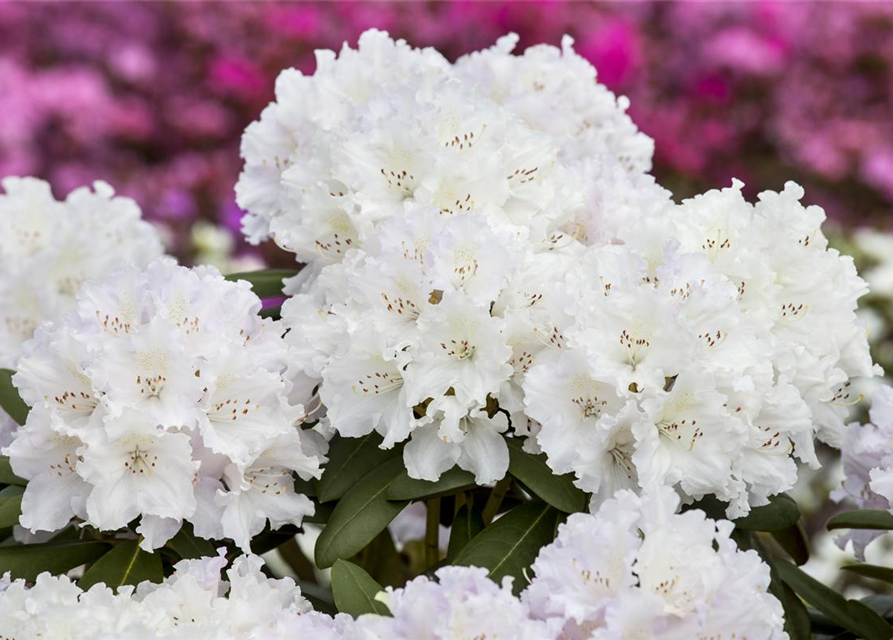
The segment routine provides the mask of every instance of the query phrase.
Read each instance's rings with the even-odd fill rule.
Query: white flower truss
[[[379,430],[387,447],[411,438],[403,453],[410,476],[433,480],[455,464],[474,473],[480,484],[496,480],[506,472],[508,415],[517,417],[514,433],[527,433],[519,381],[541,351],[558,340],[549,303],[552,285],[584,250],[580,240],[589,240],[587,213],[587,171],[628,177],[605,199],[634,199],[636,177],[650,167],[651,142],[634,128],[619,103],[603,86],[574,97],[575,104],[592,102],[584,115],[567,106],[575,119],[558,132],[544,110],[594,79],[595,71],[570,49],[540,48],[522,58],[511,55],[511,41],[452,66],[433,50],[415,50],[375,30],[361,36],[358,50],[318,53],[318,72],[308,78],[295,71],[284,71],[277,84],[277,99],[246,132],[242,145],[246,166],[237,189],[249,239],[257,241],[269,235],[309,265],[289,286],[296,295],[283,306],[283,318],[308,380],[317,381],[330,426],[347,437]],[[504,64],[536,69],[525,86],[531,94],[491,91],[489,76]],[[553,78],[542,92],[539,78]]]
[[[197,638],[244,638],[248,640],[282,640],[300,638],[323,640],[346,637],[342,632],[352,621],[342,614],[335,618],[315,612],[291,579],[269,579],[260,571],[263,563],[257,556],[242,556],[234,560],[223,580],[220,572],[228,562],[221,556],[178,562],[172,575],[159,584],[144,582],[136,587],[124,586],[114,592],[102,583],[84,591],[66,577],[41,574],[29,589],[23,580],[10,581],[8,575],[0,581],[0,627],[5,637],[25,639],[50,638],[58,640],[150,640],[154,638],[175,638],[185,640]]]
[[[444,567],[436,571],[436,581],[421,575],[398,589],[388,588],[376,597],[388,606],[391,616],[364,615],[358,619],[355,630],[358,639],[373,640],[451,640],[455,638],[522,640],[550,640],[560,638],[558,621],[545,621],[532,619],[523,603],[511,591],[512,578],[505,578],[500,586],[488,578],[486,569],[474,567]]]
[[[553,316],[560,331],[559,347],[539,357],[522,381],[526,414],[535,421],[536,441],[557,473],[574,472],[580,487],[594,494],[595,506],[619,489],[674,485],[692,500],[711,494],[729,502],[728,515],[735,518],[793,486],[797,471],[793,456],[815,467],[814,438],[839,447],[843,439],[844,419],[851,404],[850,377],[874,375],[865,329],[855,316],[856,300],[868,290],[850,260],[829,249],[820,228],[824,215],[821,208],[801,206],[802,189],[790,182],[782,193],[763,192],[755,206],[744,201],[737,181],[732,188],[710,192],[654,215],[643,215],[620,231],[614,244],[591,247],[562,283],[553,284],[568,321]]]
[[[42,322],[56,319],[73,306],[76,293],[84,281],[107,275],[121,265],[130,264],[143,267],[164,252],[157,233],[150,224],[142,220],[140,209],[132,199],[115,196],[114,190],[105,182],[95,182],[92,190],[85,187],[71,192],[64,201],[56,201],[47,182],[32,178],[6,177],[0,183],[4,191],[0,195],[0,284],[0,367],[14,368],[23,346]],[[0,446],[8,444],[16,424],[0,409]]]
[[[213,267],[186,269],[163,257],[142,270],[126,266],[105,280],[90,282],[78,293],[76,309],[56,322],[41,326],[20,360],[14,382],[32,411],[6,451],[15,472],[29,481],[22,502],[21,524],[33,532],[59,530],[76,517],[101,530],[119,530],[139,516],[144,549],[158,548],[178,532],[184,521],[191,522],[200,537],[233,539],[247,553],[251,538],[267,525],[297,524],[314,509],[308,498],[294,491],[293,473],[305,479],[319,476],[326,441],[299,426],[304,416],[286,372],[290,357],[277,322],[259,317],[260,303],[247,282],[227,282]]]
[[[841,486],[831,496],[838,501],[849,499],[860,509],[876,509],[893,511],[893,388],[881,385],[872,394],[869,415],[870,421],[866,424],[852,423],[847,428],[845,440],[842,448],[843,468],[845,476]],[[838,537],[837,542],[843,548],[852,540],[854,553],[863,560],[866,546],[886,531],[878,530],[853,529]]]
[[[750,640],[786,640],[781,603],[768,592],[771,571],[754,550],[742,551],[730,537],[733,526],[728,520],[713,521],[697,510],[676,514],[679,499],[673,490],[663,487],[643,497],[624,490],[602,505],[597,514],[574,514],[560,527],[556,540],[542,549],[533,566],[534,579],[521,596],[533,617],[562,623],[563,629],[557,637],[597,640],[643,638],[683,640],[693,638],[746,638]]]

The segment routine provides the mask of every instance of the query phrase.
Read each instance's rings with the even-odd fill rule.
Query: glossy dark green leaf
[[[800,519],[800,510],[795,500],[786,494],[781,493],[771,497],[769,504],[752,509],[747,516],[734,520],[735,528],[751,531],[771,532],[786,529],[795,525]]]
[[[21,398],[17,390],[12,383],[12,377],[15,372],[8,369],[0,369],[0,407],[19,425],[24,425],[30,409],[26,403]]]
[[[386,527],[351,560],[365,570],[375,581],[384,586],[402,586],[409,576],[405,573],[403,559],[397,550],[389,529]]]
[[[23,486],[27,485],[27,481],[15,475],[11,467],[8,456],[0,456],[0,484]]]
[[[885,510],[853,510],[840,513],[831,518],[827,524],[827,530],[844,529],[893,530],[893,514]]]
[[[251,540],[251,551],[256,555],[260,555],[277,548],[292,538],[302,530],[294,525],[285,525],[274,530],[270,530],[269,526]]]
[[[893,634],[893,628],[881,617],[870,608],[859,601],[847,600],[835,591],[824,585],[787,561],[777,560],[774,564],[780,578],[796,593],[807,602],[823,613],[834,623],[868,640],[889,640]]]
[[[474,475],[456,466],[441,475],[437,481],[433,482],[410,478],[406,470],[394,481],[388,489],[387,496],[389,500],[414,500],[444,495],[464,489],[475,485]]]
[[[0,546],[0,575],[9,571],[14,579],[19,577],[32,582],[40,573],[47,571],[54,575],[59,575],[81,565],[96,561],[108,552],[110,545],[99,541],[67,541],[63,542],[52,542],[41,544]]]
[[[808,562],[810,556],[809,543],[804,528],[800,522],[788,528],[772,531],[771,534],[776,541],[795,562],[799,566]]]
[[[388,608],[381,602],[375,599],[376,595],[384,589],[362,568],[348,561],[342,560],[337,560],[332,569],[332,588],[335,604],[339,612],[348,614],[354,617],[369,613],[383,615],[389,615]]]
[[[758,535],[743,531],[735,530],[732,534],[737,537],[745,536],[768,565],[770,569],[770,580],[769,592],[776,597],[783,606],[785,623],[784,628],[791,640],[811,640],[812,627],[808,611],[805,604],[789,586],[782,581],[775,565],[777,559],[770,554],[760,540]],[[744,548],[740,543],[738,548]]]
[[[529,582],[523,573],[534,561],[541,548],[554,539],[557,524],[565,515],[545,502],[536,501],[516,507],[507,512],[469,541],[454,559],[453,564],[465,566],[475,566],[487,568],[492,579],[498,582],[505,576],[513,576],[513,590],[518,594]]]
[[[868,564],[855,564],[843,566],[840,568],[855,574],[892,584],[893,584],[893,568]]]
[[[317,495],[320,502],[324,503],[339,499],[363,477],[386,461],[400,454],[402,450],[397,448],[386,450],[378,448],[383,439],[377,433],[373,432],[359,438],[344,438],[337,435],[330,443],[328,455],[329,459],[317,484]]]
[[[327,568],[333,565],[336,560],[350,558],[360,551],[368,544],[400,513],[407,503],[387,500],[387,491],[390,485],[404,469],[402,458],[392,458],[379,466],[362,478],[341,498],[317,540],[315,551],[315,559],[318,567]]]
[[[0,528],[10,527],[18,524],[21,513],[21,504],[24,491],[22,487],[13,485],[0,490]]]
[[[547,464],[545,454],[535,455],[525,452],[521,441],[516,438],[507,438],[510,457],[508,472],[519,481],[535,495],[557,509],[566,513],[585,511],[587,506],[587,495],[573,484],[574,474],[556,475]]]
[[[149,553],[141,549],[137,540],[131,540],[116,545],[114,549],[95,562],[78,582],[79,586],[85,590],[98,583],[103,583],[114,590],[123,585],[136,585],[143,581],[158,582],[163,581],[163,575],[161,557],[159,553]]]
[[[779,599],[783,606],[785,622],[784,629],[788,634],[789,640],[811,640],[811,625],[808,613],[805,604],[799,597],[787,584],[780,582],[777,595],[775,594]]]
[[[313,564],[305,555],[298,544],[296,538],[293,537],[279,546],[277,550],[280,556],[292,570],[299,580],[306,581],[312,581],[316,579],[315,570]]]
[[[227,275],[226,279],[231,281],[246,280],[252,285],[252,289],[257,296],[261,298],[267,298],[283,295],[283,279],[292,277],[299,272],[287,269],[268,269],[258,271],[238,273]]]
[[[479,510],[472,508],[470,509],[468,504],[464,504],[460,509],[455,517],[451,528],[447,556],[448,561],[452,561],[467,544],[484,529],[484,524],[483,519]]]
[[[888,618],[893,616],[893,595],[886,594],[884,595],[872,595],[859,599],[870,608],[883,617]]]
[[[215,545],[209,540],[197,537],[193,531],[192,525],[185,521],[178,533],[166,544],[179,555],[181,559],[195,559],[217,555]]]

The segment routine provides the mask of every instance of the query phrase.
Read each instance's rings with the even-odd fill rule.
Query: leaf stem
[[[497,482],[489,497],[482,513],[482,518],[485,526],[489,525],[497,513],[503,500],[507,494],[511,484],[512,480],[511,476],[507,474],[505,477]]]
[[[425,551],[425,563],[428,568],[434,565],[440,560],[439,539],[439,533],[441,502],[441,498],[432,498],[427,500],[426,505],[427,509],[426,520]]]

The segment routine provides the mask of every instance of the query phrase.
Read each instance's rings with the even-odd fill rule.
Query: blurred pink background
[[[147,216],[170,227],[173,252],[188,262],[192,257],[189,228],[201,218],[237,231],[240,213],[233,202],[233,187],[240,169],[238,145],[242,130],[273,97],[273,81],[280,70],[291,65],[311,74],[314,48],[338,48],[369,27],[379,27],[418,46],[434,45],[450,58],[490,45],[507,31],[518,32],[523,47],[538,43],[558,44],[563,33],[574,35],[577,50],[596,65],[601,82],[632,100],[631,115],[657,143],[655,174],[680,197],[729,183],[732,175],[746,181],[750,195],[793,178],[806,186],[808,201],[824,205],[830,215],[848,225],[890,226],[893,196],[893,3],[774,2],[720,3],[352,3],[184,3],[146,2],[16,3],[0,1],[0,175],[38,175],[51,181],[60,197],[75,187],[101,177],[140,203]],[[267,261],[288,264],[288,259],[267,249]]]

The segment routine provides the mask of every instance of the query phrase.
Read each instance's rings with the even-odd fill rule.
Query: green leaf
[[[438,480],[433,482],[410,478],[406,471],[396,478],[387,491],[387,499],[392,500],[413,500],[446,495],[476,485],[473,474],[456,466],[442,474]]]
[[[810,556],[809,543],[804,528],[800,522],[790,527],[780,530],[772,531],[771,534],[776,541],[795,562],[799,566],[808,562]]]
[[[389,611],[385,604],[375,599],[376,594],[384,589],[362,568],[348,561],[339,559],[334,564],[331,575],[332,581],[332,588],[335,604],[339,612],[348,614],[354,617],[369,613],[383,615],[388,615]]]
[[[789,586],[782,581],[775,565],[777,558],[768,553],[757,534],[735,530],[732,537],[745,536],[769,567],[771,580],[769,587],[769,592],[776,597],[783,606],[784,614],[784,628],[791,640],[811,640],[811,633],[812,627],[806,605]],[[738,548],[746,548],[740,544]]]
[[[384,586],[401,586],[406,582],[407,576],[404,570],[403,559],[396,549],[390,530],[386,527],[351,560],[365,570],[377,582]]]
[[[324,503],[339,499],[361,479],[374,469],[401,452],[398,448],[386,450],[378,448],[383,439],[375,431],[359,438],[344,438],[338,435],[331,441],[328,454],[329,462],[325,465],[323,473],[317,484],[317,495],[320,502]]]
[[[136,585],[144,581],[159,583],[163,580],[163,575],[161,557],[159,553],[149,553],[140,548],[138,539],[117,544],[114,549],[95,562],[78,582],[78,586],[85,590],[98,583],[102,583],[116,591],[122,585]]]
[[[812,636],[811,633],[811,625],[807,609],[804,603],[794,591],[785,583],[779,581],[776,597],[781,596],[779,599],[783,606],[785,622],[784,623],[784,629],[788,634],[790,640],[810,640]]]
[[[0,456],[0,484],[23,486],[27,485],[27,481],[15,475],[11,467],[8,456]]]
[[[467,545],[458,553],[453,562],[456,565],[484,567],[488,569],[490,578],[499,583],[504,576],[513,576],[513,591],[517,594],[529,583],[523,572],[532,564],[541,548],[553,540],[558,522],[565,517],[562,513],[546,503],[537,501],[519,506],[509,511],[469,541]]]
[[[315,568],[312,563],[305,555],[298,544],[296,538],[292,537],[277,548],[278,553],[281,558],[291,569],[300,581],[311,582],[316,580]]]
[[[277,548],[302,531],[294,525],[285,525],[274,530],[270,530],[269,524],[261,533],[251,539],[250,543],[252,553],[256,555],[262,555],[267,552]]]
[[[29,406],[22,400],[17,390],[12,383],[12,376],[16,373],[8,369],[0,369],[0,406],[19,426],[24,425],[28,414],[30,410]]]
[[[93,562],[103,556],[111,546],[101,541],[66,541],[27,545],[13,545],[0,547],[0,576],[9,570],[13,579],[20,578],[33,582],[40,573],[47,571],[54,575],[59,575],[81,565]]]
[[[800,510],[795,500],[783,493],[771,496],[769,504],[752,509],[747,516],[734,520],[735,528],[751,531],[771,532],[789,528],[797,524],[800,518]]]
[[[841,595],[808,575],[791,563],[778,559],[774,564],[780,578],[801,597],[827,616],[832,622],[868,640],[889,640],[893,634],[893,628],[869,607],[858,601],[844,599]]]
[[[21,505],[24,489],[18,486],[9,486],[0,491],[0,528],[10,527],[18,523],[21,512]]]
[[[181,559],[197,559],[216,555],[216,550],[215,546],[211,541],[195,536],[192,525],[185,521],[178,533],[166,544],[179,555]]]
[[[447,556],[448,561],[452,561],[467,544],[484,529],[484,524],[482,516],[479,510],[472,508],[471,509],[467,503],[460,508],[455,517],[451,528]]]
[[[402,458],[393,458],[371,471],[358,482],[341,498],[317,540],[315,548],[315,559],[318,567],[325,568],[332,566],[336,560],[350,558],[360,551],[378,535],[405,507],[406,502],[387,501],[387,489],[404,469]]]
[[[534,455],[524,451],[522,443],[518,438],[507,438],[510,458],[508,472],[523,484],[536,496],[557,509],[566,513],[573,513],[587,510],[587,497],[585,493],[573,485],[574,474],[556,475],[547,464],[545,454]]]
[[[881,616],[886,618],[893,614],[893,595],[886,594],[888,595],[872,595],[860,599],[860,601],[868,606]]]
[[[867,564],[842,565],[841,569],[866,577],[893,584],[893,569],[882,566]]]
[[[255,294],[261,298],[267,298],[283,295],[283,279],[292,277],[299,272],[295,270],[283,269],[270,269],[250,272],[244,272],[227,275],[226,279],[232,281],[244,280],[250,283]]]
[[[831,530],[848,528],[853,529],[888,530],[893,530],[893,514],[885,510],[852,510],[840,513],[831,518],[827,524],[827,529]]]

